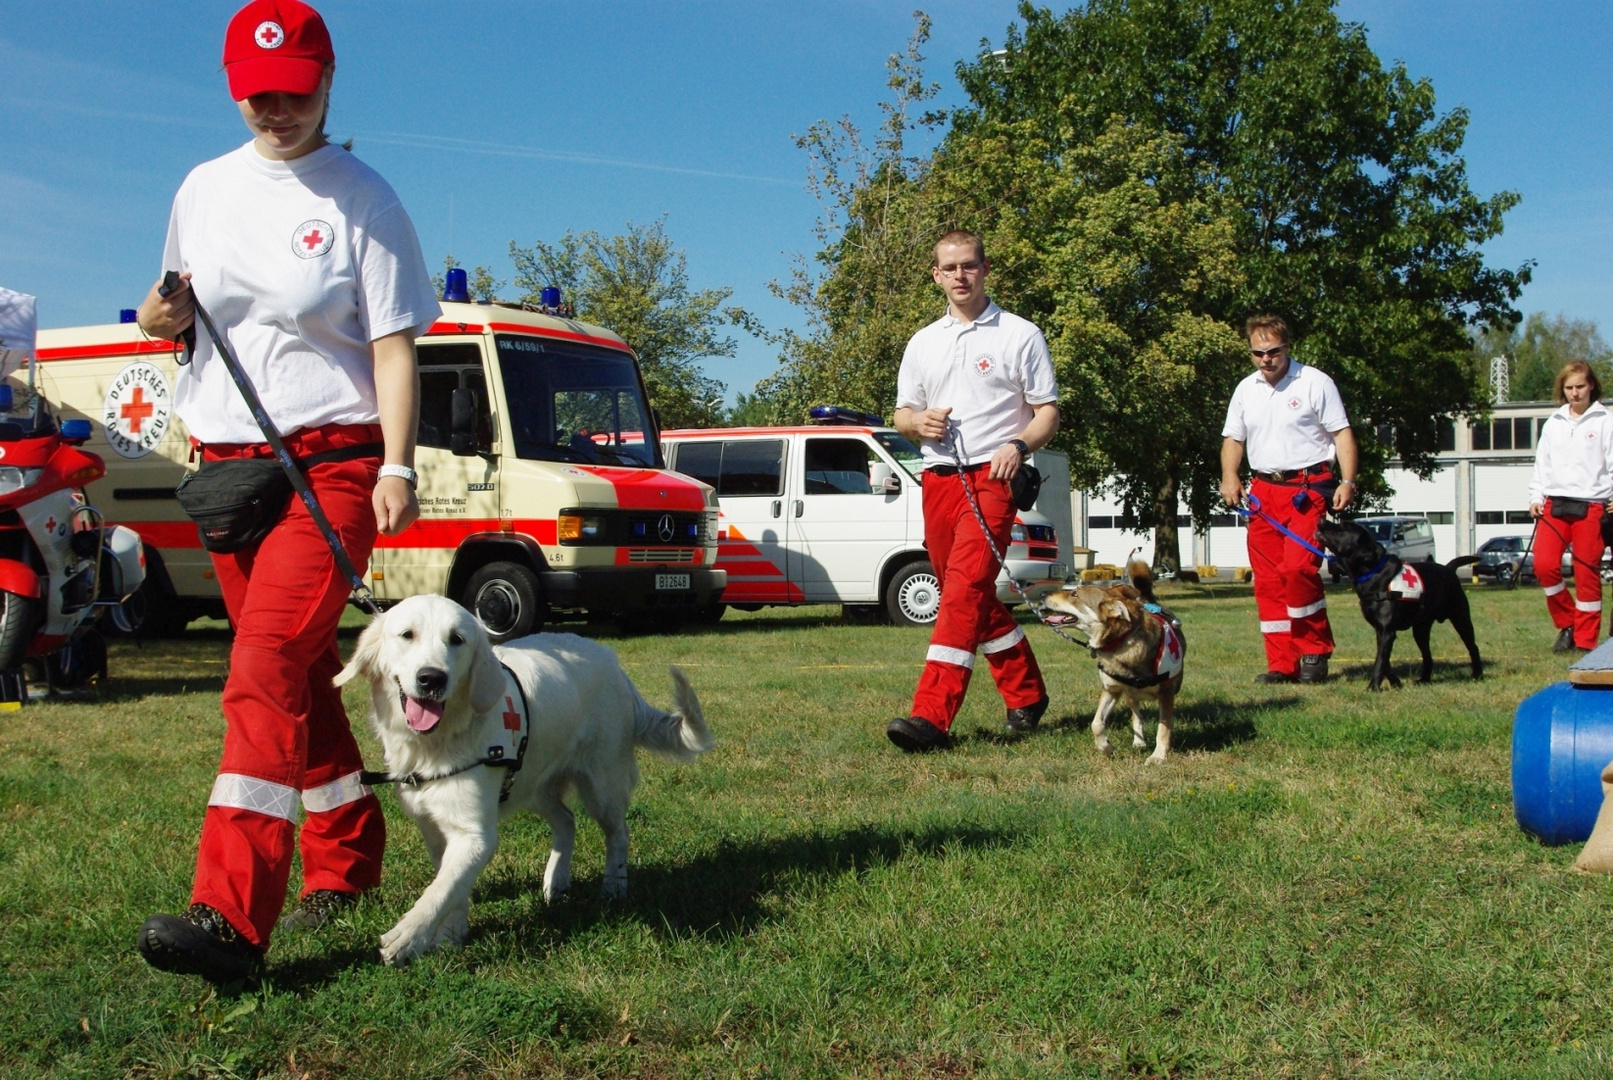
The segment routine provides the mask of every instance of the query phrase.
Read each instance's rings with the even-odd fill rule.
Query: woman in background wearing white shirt
[[[1540,433],[1529,493],[1531,515],[1536,521],[1533,549],[1535,572],[1545,594],[1549,613],[1559,631],[1554,652],[1594,648],[1600,635],[1602,594],[1599,566],[1605,547],[1600,527],[1613,495],[1613,416],[1601,402],[1602,390],[1594,370],[1584,360],[1565,364],[1556,379],[1554,400],[1564,404],[1548,418]],[[1573,550],[1575,599],[1569,601],[1561,565],[1564,550]]]
[[[198,299],[226,338],[360,573],[380,532],[395,536],[418,516],[412,466],[418,410],[418,381],[413,340],[441,314],[414,229],[390,185],[323,134],[335,56],[320,14],[297,0],[254,0],[235,14],[225,35],[224,64],[230,91],[253,138],[239,149],[194,168],[175,197],[163,265],[187,283],[164,298],[154,287],[139,310],[139,324],[153,336],[174,338],[192,324]],[[314,926],[379,881],[385,831],[379,803],[360,777],[362,762],[333,678],[340,666],[335,634],[350,589],[301,500],[293,498],[270,532],[255,546],[211,557],[235,633],[222,707],[227,724],[223,755],[204,819],[190,907],[183,915],[155,915],[141,927],[136,944],[152,966],[225,984],[257,975],[286,896],[294,847],[301,845],[304,893],[292,921]],[[264,437],[205,332],[178,378],[175,406],[206,462],[270,455]],[[298,804],[307,815],[298,837]]]

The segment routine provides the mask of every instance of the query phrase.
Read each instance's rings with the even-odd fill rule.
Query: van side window
[[[706,440],[677,445],[671,467],[714,488],[720,488],[720,466],[722,455],[722,442]]]
[[[842,438],[808,438],[806,442],[804,461],[806,494],[841,494],[864,495],[873,493],[869,472],[869,464],[873,457],[871,448],[860,439]]]
[[[491,450],[492,428],[480,345],[468,342],[417,345],[420,387],[420,415],[417,441],[419,446],[446,449],[450,446],[451,424],[451,398],[453,390],[465,388],[477,391],[476,425],[478,450]]]
[[[774,440],[733,440],[723,444],[720,472],[720,481],[717,486],[719,496],[776,496],[782,494],[784,454],[784,439]]]

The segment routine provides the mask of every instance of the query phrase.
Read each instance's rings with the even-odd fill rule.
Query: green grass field
[[[1181,588],[1165,597],[1184,620],[1190,652],[1172,759],[1153,769],[1121,738],[1113,760],[1095,754],[1087,728],[1097,691],[1090,658],[1038,628],[1029,629],[1053,691],[1050,728],[1018,744],[999,740],[1002,707],[982,670],[947,755],[903,757],[884,740],[884,721],[906,709],[928,637],[923,631],[840,622],[836,608],[765,612],[674,636],[611,639],[649,699],[669,702],[668,662],[690,672],[720,746],[693,767],[643,759],[626,901],[600,901],[601,841],[591,822],[580,831],[574,895],[550,910],[537,893],[549,837],[536,818],[514,818],[476,892],[469,946],[395,971],[379,965],[376,942],[430,880],[418,832],[384,792],[390,830],[385,883],[347,919],[314,934],[277,936],[266,986],[236,999],[146,968],[132,942],[148,913],[183,909],[223,727],[217,707],[228,647],[222,631],[193,630],[183,642],[117,644],[99,697],[0,714],[0,1076],[123,1077],[967,1077],[1578,1077],[1613,1074],[1613,882],[1570,871],[1577,848],[1543,849],[1515,828],[1508,778],[1511,713],[1520,699],[1563,675],[1538,590],[1470,590],[1489,677],[1472,683],[1455,633],[1435,628],[1435,683],[1372,696],[1364,688],[1372,638],[1349,593],[1332,594],[1339,678],[1324,687],[1260,687],[1256,616],[1247,590]],[[369,762],[381,762],[354,686],[347,698]],[[1407,680],[1416,646],[1403,635],[1396,653]]]

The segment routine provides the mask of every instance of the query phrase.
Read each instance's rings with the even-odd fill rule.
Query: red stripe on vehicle
[[[623,342],[582,333],[516,323],[497,323],[481,324],[440,321],[433,324],[428,331],[428,335],[462,334],[482,334],[486,329],[494,332],[513,333],[572,341],[600,346],[631,354],[631,349]]]
[[[146,546],[161,549],[181,549],[194,550],[201,549],[202,545],[197,527],[189,521],[167,522],[139,521],[124,521],[118,523],[136,532]]]
[[[97,345],[37,348],[35,354],[41,362],[159,353],[173,353],[177,350],[174,342],[164,339],[104,343]]]
[[[652,469],[635,469],[579,465],[574,467],[613,485],[619,508],[639,510],[657,510],[702,511],[706,509],[704,492],[697,483],[670,472]]]
[[[379,536],[376,548],[419,548],[452,549],[458,547],[466,540],[476,535],[513,537],[522,534],[541,544],[557,544],[557,519],[499,519],[467,518],[419,520],[401,534],[391,537]]]

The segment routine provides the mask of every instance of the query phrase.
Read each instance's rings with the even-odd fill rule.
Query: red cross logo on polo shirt
[[[1288,400],[1287,404],[1290,409],[1298,409],[1301,403],[1297,396]]]
[[[319,229],[315,228],[303,237],[301,241],[307,249],[311,251],[318,247],[323,239]]]
[[[521,724],[521,716],[516,712],[511,698],[506,695],[506,711],[502,717],[506,729],[513,731],[519,731]]]
[[[130,402],[121,406],[121,418],[128,420],[131,434],[139,434],[144,420],[150,418],[156,409],[152,403],[144,401],[144,386],[135,386]]]
[[[268,49],[275,49],[284,43],[284,33],[282,27],[274,21],[263,21],[256,29],[254,33],[254,39],[261,48]]]
[[[328,222],[320,219],[310,219],[299,224],[292,234],[292,249],[300,259],[313,259],[323,255],[331,249],[334,237],[334,230]]]

